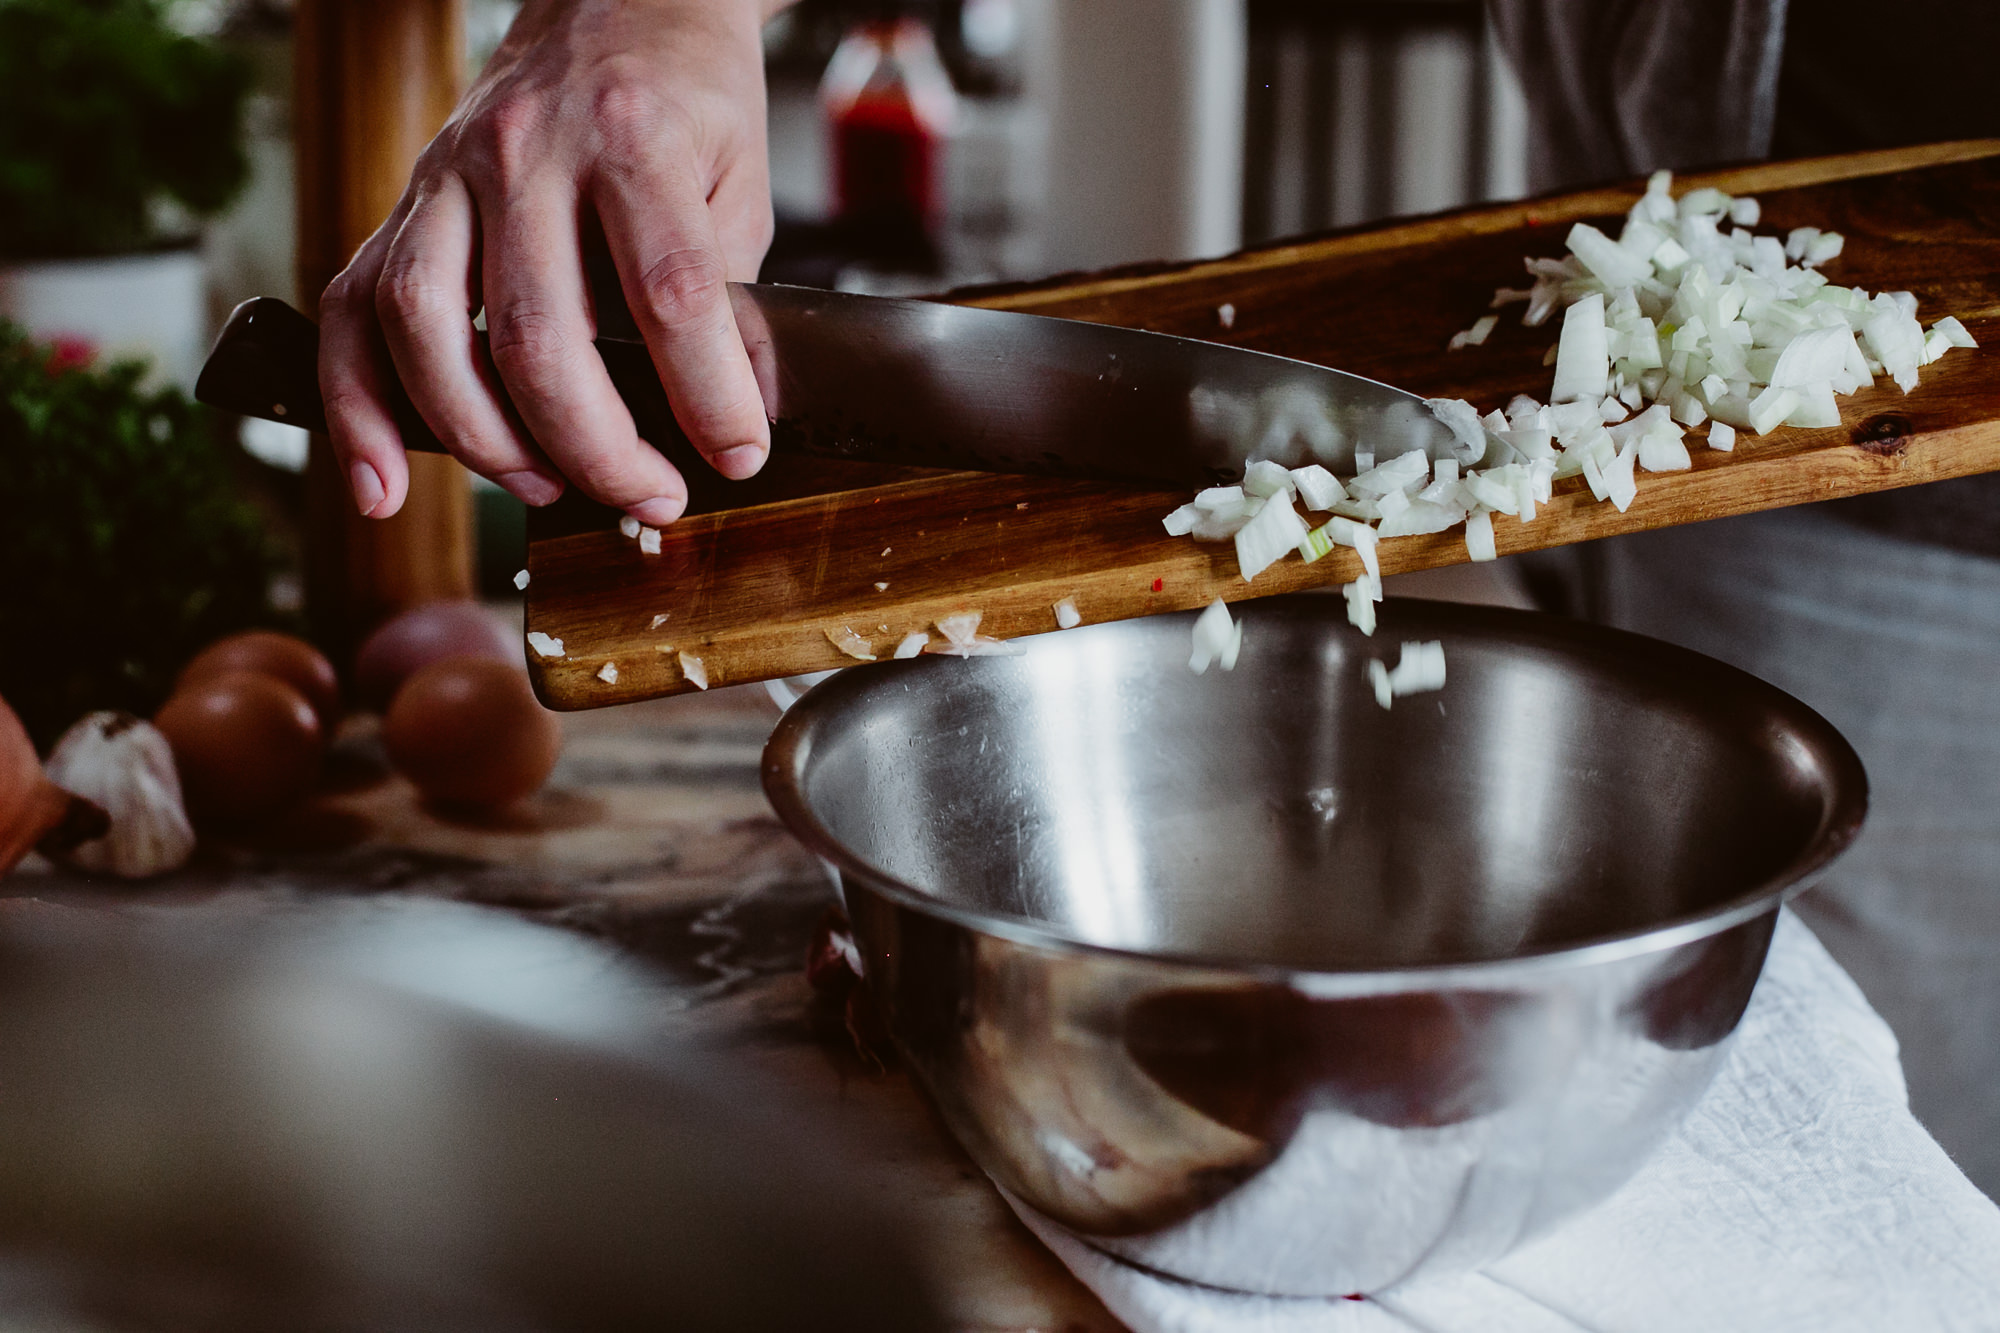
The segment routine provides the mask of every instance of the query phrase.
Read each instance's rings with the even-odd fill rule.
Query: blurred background
[[[1525,117],[1519,92],[1474,0],[802,0],[765,29],[775,230],[764,279],[885,294],[915,294],[1130,263],[1216,255],[1283,237],[1518,195],[1525,190]],[[16,509],[45,515],[0,541],[10,565],[52,562],[69,573],[41,591],[4,593],[9,620],[61,627],[83,662],[117,659],[126,706],[144,710],[163,699],[162,673],[218,634],[247,623],[300,621],[331,565],[363,559],[378,531],[303,541],[309,518],[305,432],[272,423],[215,421],[160,392],[189,389],[215,330],[238,301],[279,294],[310,310],[317,293],[299,290],[293,0],[0,0],[0,318],[26,330],[38,364],[104,366],[135,356],[145,367],[131,382],[68,381],[67,398],[31,374],[22,456],[10,464]],[[510,598],[523,560],[525,513],[509,496],[475,480],[469,520],[475,595]],[[469,80],[500,42],[519,6],[511,0],[466,0],[426,11],[462,14],[462,76]],[[378,590],[339,626],[314,628],[333,648],[418,593]],[[87,646],[106,624],[175,624],[152,645]],[[101,439],[112,420],[125,421],[123,453],[59,448],[63,421],[77,438]],[[120,693],[85,680],[64,710]],[[226,505],[199,519],[187,505],[216,502],[224,472],[234,477]],[[9,698],[46,682],[0,677]],[[75,533],[121,533],[86,549]],[[302,266],[316,274],[332,259],[314,251]],[[130,577],[136,563],[175,573]]]

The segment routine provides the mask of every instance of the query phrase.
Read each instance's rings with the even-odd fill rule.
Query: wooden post
[[[447,118],[460,92],[464,64],[462,0],[298,0],[296,8],[294,117],[297,172],[297,280],[306,309],[395,206],[419,153]],[[306,567],[307,609],[317,638],[344,669],[361,636],[386,616],[428,599],[471,596],[474,586],[472,505],[468,473],[445,456],[412,455],[410,493],[399,515],[384,521],[359,516],[326,439],[315,436],[309,461]]]

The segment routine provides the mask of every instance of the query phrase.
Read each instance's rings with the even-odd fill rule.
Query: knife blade
[[[728,290],[763,393],[775,450],[879,464],[1063,476],[1190,490],[1239,480],[1250,461],[1319,462],[1337,472],[1352,471],[1357,446],[1385,459],[1418,447],[1443,457],[1453,438],[1415,395],[1351,374],[1267,353],[1170,335],[1030,314],[776,285],[731,283]],[[326,420],[316,378],[318,327],[280,300],[260,297],[237,307],[197,380],[196,398],[220,409],[323,431]],[[600,297],[597,349],[643,437],[683,467],[703,467],[679,429],[645,343],[621,302]],[[440,452],[443,447],[404,397],[393,405],[407,447]]]

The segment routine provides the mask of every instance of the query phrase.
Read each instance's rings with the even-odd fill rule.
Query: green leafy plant
[[[197,217],[217,212],[232,200],[249,174],[240,122],[252,74],[247,63],[223,47],[179,33],[167,22],[170,0],[0,0],[0,257],[18,259],[78,257],[140,250],[177,239],[157,228],[163,204]]]
[[[242,494],[214,416],[173,389],[154,392],[141,388],[144,365],[129,362],[100,369],[66,363],[59,349],[35,343],[15,327],[0,321],[0,633],[0,694],[14,707],[38,744],[45,747],[75,718],[95,708],[119,708],[147,716],[166,698],[179,667],[213,638],[247,626],[272,622],[266,596],[275,556],[261,514]]]

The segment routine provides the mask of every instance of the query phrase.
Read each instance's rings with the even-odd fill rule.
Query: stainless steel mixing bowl
[[[1024,657],[914,660],[845,672],[813,690],[780,721],[765,754],[765,788],[786,824],[837,870],[872,985],[900,1049],[966,1148],[1003,1188],[1107,1251],[1173,1276],[1234,1290],[1322,1296],[1378,1291],[1417,1273],[1465,1270],[1493,1260],[1602,1199],[1631,1175],[1710,1082],[1759,974],[1780,904],[1852,840],[1865,814],[1865,775],[1851,747],[1805,705],[1736,669],[1659,642],[1552,617],[1433,603],[1386,603],[1373,640],[1346,627],[1340,600],[1302,595],[1243,606],[1244,648],[1234,672],[1190,673],[1188,615],[1093,626],[1035,640]],[[1377,706],[1365,668],[1406,640],[1442,640],[1450,674],[1444,690]]]

